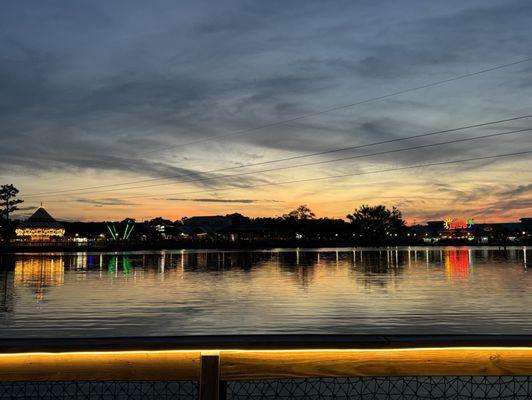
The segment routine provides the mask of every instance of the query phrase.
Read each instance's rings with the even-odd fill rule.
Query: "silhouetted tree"
[[[306,220],[310,220],[315,218],[315,214],[305,205],[300,205],[299,207],[292,211],[287,214],[283,215],[283,218],[287,219]]]
[[[402,218],[402,214],[398,209],[394,207],[390,210],[383,205],[371,206],[367,205],[363,205],[353,213],[346,216],[351,222],[356,240],[379,242],[388,241],[402,235],[406,229],[405,222]]]
[[[171,220],[165,219],[162,217],[157,217],[152,219],[147,223],[151,226],[163,225],[164,226],[169,225],[173,225],[173,223]]]
[[[10,219],[10,214],[17,210],[18,210],[18,205],[24,201],[16,198],[19,192],[20,191],[11,184],[0,185],[0,216],[1,232],[3,239],[7,242],[11,237],[13,233],[13,225]]]
[[[153,240],[166,239],[169,235],[173,233],[174,229],[174,223],[170,220],[166,219],[162,217],[157,217],[144,222],[144,232],[146,236],[149,240]]]

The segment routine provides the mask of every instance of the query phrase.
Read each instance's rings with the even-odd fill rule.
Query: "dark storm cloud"
[[[141,2],[86,2],[79,4],[59,0],[18,2],[7,1],[0,16],[0,138],[5,156],[0,158],[1,174],[25,174],[92,169],[158,177],[186,174],[197,179],[216,176],[200,172],[210,168],[182,166],[184,160],[198,158],[218,160],[219,152],[239,144],[269,151],[309,152],[391,138],[459,125],[456,113],[467,110],[460,118],[468,122],[515,113],[529,104],[519,91],[497,102],[498,94],[508,96],[506,88],[497,80],[491,87],[489,79],[464,90],[457,84],[447,92],[433,90],[319,116],[238,136],[214,143],[165,150],[168,146],[224,134],[379,95],[531,55],[528,43],[532,2],[473,1],[466,3],[457,1],[428,5],[422,0],[399,5],[391,1],[376,6],[373,2],[248,2],[236,0],[223,5],[211,1],[177,4],[171,1]],[[441,160],[453,156],[462,157],[518,148],[522,142],[497,141],[482,143],[482,147],[460,145],[377,158],[376,162],[406,165],[414,161]],[[526,68],[513,68],[502,75],[515,84],[529,80]],[[256,175],[224,184],[247,185],[261,180]],[[212,181],[197,181],[198,185],[212,187]]]

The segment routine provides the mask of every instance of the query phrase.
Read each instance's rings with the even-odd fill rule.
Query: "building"
[[[40,207],[34,214],[25,221],[21,222],[19,226],[16,230],[17,239],[24,241],[39,242],[43,242],[60,239],[65,235],[65,228],[51,216],[44,208]]]
[[[179,229],[183,235],[191,237],[196,236],[216,235],[221,230],[232,225],[231,217],[218,215],[216,216],[197,216],[186,219],[183,222],[183,226],[179,227]]]
[[[443,240],[463,240],[471,241],[475,240],[481,243],[494,243],[506,241],[512,242],[525,240],[530,237],[532,229],[532,218],[521,218],[519,222],[478,223],[471,218],[465,219],[457,218],[459,219],[447,218],[446,220],[436,221],[428,221],[426,225],[415,225],[409,228],[415,236],[423,238],[425,242],[434,243]]]
[[[231,241],[242,240],[250,240],[263,237],[265,229],[252,221],[249,218],[237,213],[222,216],[218,215],[214,216],[200,216],[188,218],[183,221],[183,225],[178,228],[183,236],[188,237],[195,237],[199,238],[206,237],[216,237],[226,239]]]
[[[520,220],[522,229],[524,230],[528,230],[528,231],[532,230],[532,218],[521,218]]]

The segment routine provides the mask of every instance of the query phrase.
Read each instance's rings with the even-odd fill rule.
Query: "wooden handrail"
[[[163,381],[180,380],[199,380],[200,352],[171,351],[169,352],[98,352],[76,353],[30,353],[4,354],[0,355],[0,381],[101,381],[118,380],[122,381],[149,380]]]
[[[383,376],[528,376],[532,375],[532,348],[442,348],[418,349],[386,349],[382,350],[372,349],[360,350],[273,351],[262,352],[258,351],[224,351],[220,352],[221,362],[221,380],[255,380],[279,378]]]
[[[82,381],[117,380],[121,381],[142,380],[200,380],[201,376],[213,376],[212,369],[201,363],[218,358],[219,381],[280,378],[317,377],[394,376],[446,376],[457,375],[498,376],[523,375],[532,376],[532,348],[529,337],[429,337],[421,338],[409,336],[381,337],[313,336],[235,337],[168,338],[68,340],[40,341],[6,340],[0,341],[0,381],[54,381],[77,380]],[[273,339],[278,340],[275,348]]]
[[[423,349],[410,349],[296,350],[270,351],[239,351],[223,350],[218,353],[221,380],[256,380],[274,378],[379,376],[452,376],[456,375],[499,376],[532,376],[532,348],[443,348]],[[205,358],[202,352],[174,351],[148,351],[142,352],[47,353],[0,354],[0,381],[64,381],[68,380],[91,381],[119,380],[123,381],[142,380],[200,380],[200,361]],[[212,349],[206,353],[212,355]]]

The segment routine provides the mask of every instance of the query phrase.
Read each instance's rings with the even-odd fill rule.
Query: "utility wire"
[[[152,150],[145,152],[134,154],[135,156],[159,152],[164,152],[172,149],[212,141],[218,141],[225,138],[238,136],[268,128],[273,127],[332,112],[350,108],[369,103],[378,101],[392,97],[405,94],[424,89],[441,85],[475,76],[527,62],[532,61],[532,57],[516,61],[491,67],[477,71],[460,75],[418,86],[393,92],[383,95],[374,97],[348,104],[333,107],[317,111],[304,114],[291,118],[249,128],[221,135],[210,136],[205,138]]]
[[[116,189],[119,186],[125,186],[133,184],[195,176],[199,174],[204,174],[221,172],[275,163],[323,155],[369,147],[425,137],[441,134],[445,134],[464,130],[493,125],[501,123],[514,121],[531,118],[532,114],[528,114],[520,116],[481,123],[454,128],[415,135],[380,141],[361,145],[351,146],[306,154],[242,165],[202,171],[194,173],[182,174],[158,178],[152,178],[132,181],[114,184],[99,185],[82,188],[37,193],[25,195],[26,198],[59,194],[70,194],[84,191],[111,187]]]
[[[329,160],[325,160],[287,166],[240,173],[236,174],[218,176],[201,178],[183,181],[180,183],[191,183],[214,180],[219,180],[250,175],[254,175],[276,171],[303,167],[320,165],[356,159],[390,154],[444,145],[502,136],[519,133],[530,132],[532,128],[523,129],[477,136],[468,138],[464,138],[422,145],[418,145],[400,149],[396,149],[372,153],[352,156]],[[90,192],[92,193],[114,192],[126,190],[150,188],[175,184],[175,182],[162,183],[115,189],[109,189]]]
[[[261,187],[270,186],[317,181],[339,178],[390,172],[406,170],[418,168],[455,164],[474,161],[494,159],[528,154],[532,153],[532,150],[488,156],[477,157],[464,159],[430,163],[413,165],[404,167],[398,167],[380,170],[352,173],[323,177],[302,179],[279,182],[273,182],[228,188],[214,189],[163,194],[158,196],[170,196],[203,193],[207,193],[215,191],[219,191],[223,192],[228,191],[254,188]],[[125,199],[147,197],[153,198],[155,196],[138,195],[130,196],[121,197],[121,199]]]

